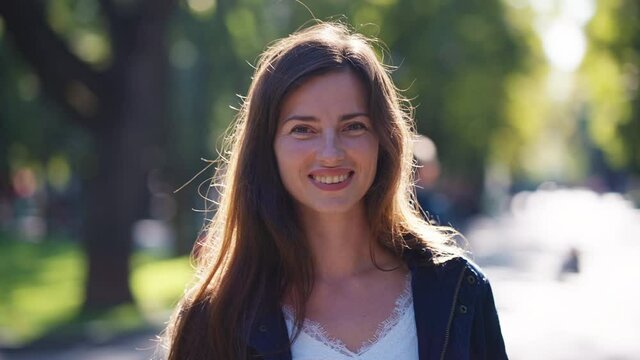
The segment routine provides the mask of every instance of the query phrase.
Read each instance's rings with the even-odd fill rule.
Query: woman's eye
[[[345,130],[350,131],[366,130],[367,128],[364,124],[360,123],[350,123],[352,124],[348,124],[345,128]]]
[[[292,128],[290,132],[293,134],[307,134],[311,133],[311,129],[309,127],[303,126],[296,126]]]

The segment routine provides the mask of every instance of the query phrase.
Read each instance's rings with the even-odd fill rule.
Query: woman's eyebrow
[[[298,115],[294,114],[289,116],[284,119],[283,123],[293,120],[303,121],[308,122],[317,122],[318,120],[316,117],[307,115]]]
[[[288,121],[295,120],[307,122],[315,122],[319,121],[317,117],[309,115],[300,115],[294,114],[285,118],[283,122],[284,123]],[[354,113],[350,113],[340,116],[339,121],[345,121],[350,120],[357,117],[363,116],[368,117],[368,113],[362,112],[358,112]]]
[[[367,117],[369,117],[368,113],[362,112],[357,112],[355,113],[351,113],[343,115],[340,117],[340,121],[345,121],[350,120],[354,118],[362,116]]]

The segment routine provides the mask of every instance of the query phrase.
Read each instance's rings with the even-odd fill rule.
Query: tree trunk
[[[101,172],[88,183],[88,216],[85,242],[89,265],[84,307],[88,311],[106,308],[133,301],[129,285],[130,259],[132,248],[132,229],[136,220],[148,217],[149,190],[147,185],[149,172],[164,166],[166,156],[165,152],[167,72],[166,30],[169,21],[166,16],[147,16],[133,26],[134,33],[128,32],[126,24],[114,32],[123,48],[131,51],[124,56],[120,56],[120,63],[116,63],[110,76],[114,91],[106,101],[111,107],[109,125],[95,132]]]

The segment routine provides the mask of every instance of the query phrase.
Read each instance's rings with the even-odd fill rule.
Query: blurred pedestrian
[[[416,197],[420,206],[428,220],[435,224],[452,226],[454,222],[450,203],[446,196],[437,189],[437,183],[440,176],[440,164],[438,158],[436,145],[431,139],[423,135],[415,135],[413,143],[413,153],[416,164],[415,176],[416,190]]]
[[[580,254],[577,248],[571,246],[564,257],[564,258],[558,274],[558,280],[564,280],[567,274],[578,274],[580,271]]]
[[[320,23],[273,43],[261,56],[252,83],[229,140],[229,159],[215,180],[222,185],[220,203],[199,253],[198,281],[182,300],[167,329],[168,359],[430,359],[506,359],[505,351],[490,285],[478,268],[463,257],[463,251],[454,244],[454,230],[436,227],[423,220],[412,199],[412,119],[402,109],[400,97],[388,73],[365,38],[336,23]]]

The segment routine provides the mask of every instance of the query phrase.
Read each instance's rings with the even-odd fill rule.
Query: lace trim
[[[400,321],[405,313],[413,304],[413,300],[411,288],[411,278],[410,273],[406,277],[404,290],[396,300],[394,308],[390,316],[379,324],[373,336],[361,344],[359,348],[354,351],[350,350],[343,341],[330,335],[319,322],[307,319],[305,319],[302,328],[302,332],[335,351],[343,355],[351,357],[356,356],[360,356],[369,350],[386,336]],[[283,305],[283,312],[287,320],[294,324],[293,311],[289,305]]]

